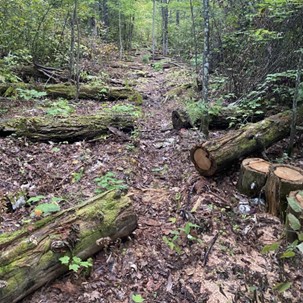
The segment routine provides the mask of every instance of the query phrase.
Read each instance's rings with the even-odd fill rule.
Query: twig
[[[210,255],[211,250],[215,243],[218,237],[219,233],[218,231],[211,241],[209,246],[204,256],[202,267],[203,265],[203,267],[206,266],[208,259],[209,253]]]

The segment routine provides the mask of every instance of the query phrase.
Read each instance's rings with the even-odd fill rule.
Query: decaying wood
[[[79,99],[111,100],[127,99],[134,102],[138,104],[142,104],[142,97],[139,92],[132,88],[126,87],[104,87],[88,85],[80,85],[79,95]],[[0,96],[10,96],[16,94],[16,89],[34,89],[38,91],[42,91],[46,92],[47,96],[54,97],[61,97],[69,99],[74,99],[76,95],[76,86],[67,83],[61,84],[51,84],[44,86],[38,85],[34,85],[23,83],[0,83]]]
[[[265,187],[265,195],[269,213],[275,216],[279,216],[284,222],[285,217],[285,213],[287,206],[287,195],[292,191],[299,190],[303,189],[303,170],[296,167],[290,165],[278,164],[274,164],[270,166],[270,170]]]
[[[286,236],[287,240],[291,243],[296,240],[298,239],[298,235],[299,233],[303,234],[303,191],[293,191],[289,193],[288,198],[288,199],[292,199],[292,207],[291,207],[289,202],[286,211]],[[289,215],[293,215],[300,223],[301,227],[300,229],[295,231],[291,226],[289,218]]]
[[[67,117],[52,117],[48,116],[38,117],[19,117],[6,120],[0,120],[0,136],[5,136],[13,134],[17,136],[24,136],[34,141],[55,141],[53,142],[66,141],[73,142],[86,139],[97,139],[101,135],[109,132],[109,127],[113,127],[125,132],[129,132],[134,129],[134,123],[135,117],[131,114],[124,114],[112,112],[101,112],[94,115],[81,116],[75,115],[71,115]]]
[[[69,269],[65,265],[60,264],[59,258],[63,256],[77,256],[84,260],[98,252],[103,248],[100,243],[111,241],[126,237],[132,233],[137,227],[137,218],[132,207],[130,199],[126,196],[118,196],[113,192],[98,195],[77,206],[71,208],[33,223],[29,226],[24,227],[18,231],[10,233],[5,233],[0,235],[0,302],[17,302],[32,292],[46,283],[61,275]],[[107,241],[102,241],[103,237]]]
[[[237,185],[239,192],[246,195],[250,197],[254,197],[259,196],[266,182],[270,167],[270,163],[260,158],[247,158],[242,161],[239,178]]]
[[[210,114],[209,119],[210,119],[209,124],[209,129],[225,129],[229,128],[230,124],[233,120],[234,124],[240,124],[241,119],[238,113],[234,110],[227,108],[222,109],[220,113],[215,115]],[[199,128],[201,124],[201,119],[197,119],[197,121],[193,124],[190,119],[189,115],[186,111],[182,110],[174,110],[172,114],[172,120],[174,128],[178,129],[179,124],[186,125],[180,128],[191,128],[194,126]],[[258,122],[264,118],[264,114],[261,114],[248,118],[246,122]],[[238,120],[240,122],[234,122]]]
[[[211,176],[218,172],[218,171],[226,169],[233,161],[238,160],[242,157],[257,151],[261,151],[289,135],[291,119],[291,110],[284,111],[286,112],[271,116],[257,123],[251,123],[244,126],[237,130],[231,131],[223,137],[206,142],[191,149],[191,159],[199,173],[204,176]],[[303,106],[298,107],[298,124],[303,122]]]

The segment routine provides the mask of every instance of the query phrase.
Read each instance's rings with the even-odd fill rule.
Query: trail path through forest
[[[170,63],[170,68],[157,70],[147,63],[142,63],[142,57],[136,56],[134,62],[121,62],[121,67],[109,68],[112,79],[122,77],[144,95],[142,115],[138,120],[134,134],[127,140],[113,134],[100,142],[78,142],[71,144],[30,143],[23,139],[0,138],[2,164],[0,175],[2,193],[15,192],[22,187],[31,193],[65,197],[66,205],[93,195],[96,187],[95,178],[110,171],[115,173],[117,178],[125,180],[129,188],[128,195],[132,198],[140,225],[132,237],[125,242],[113,244],[94,258],[94,265],[89,277],[69,273],[36,291],[33,295],[23,300],[24,303],[79,302],[104,302],[108,303],[131,302],[132,294],[140,294],[148,303],[190,302],[302,302],[302,274],[297,272],[299,259],[294,258],[292,265],[281,266],[274,255],[270,257],[260,253],[263,246],[278,240],[282,230],[279,221],[256,209],[249,215],[239,214],[235,185],[237,178],[235,171],[210,179],[199,177],[189,159],[189,148],[203,139],[197,131],[189,130],[176,131],[171,127],[171,111],[182,105],[171,90],[181,87],[185,81],[190,81],[188,71]],[[20,210],[12,214],[4,214],[1,230],[14,230],[28,211]],[[284,282],[278,277],[294,279],[294,287],[289,291],[279,294],[271,289],[278,282]],[[93,111],[100,105],[90,101],[82,102],[85,112]],[[84,173],[80,181],[74,182],[73,176],[81,167]],[[187,228],[192,231],[192,241],[186,236]],[[162,238],[172,239],[174,235],[179,239],[165,243]],[[196,229],[189,224],[198,224],[200,228]],[[36,111],[29,106],[27,111]]]

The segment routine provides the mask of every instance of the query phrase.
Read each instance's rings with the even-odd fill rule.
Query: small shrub
[[[109,172],[104,175],[104,176],[96,178],[94,180],[99,188],[96,191],[96,193],[101,193],[110,190],[125,190],[129,187],[123,182],[125,181],[117,179],[114,173],[113,172]]]

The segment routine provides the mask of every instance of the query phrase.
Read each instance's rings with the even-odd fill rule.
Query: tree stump
[[[187,129],[193,127],[190,120],[189,116],[185,111],[179,110],[174,110],[172,113],[172,120],[173,128],[177,130],[179,130],[183,128]]]
[[[291,191],[303,189],[303,170],[290,165],[276,164],[271,166],[268,178],[265,187],[265,192],[266,200],[268,204],[268,212],[273,215],[280,217],[285,222],[285,213],[287,206],[287,201],[286,197]]]
[[[254,197],[259,195],[266,182],[268,175],[269,171],[270,163],[260,158],[247,158],[242,161],[239,178],[237,186],[239,191],[240,192],[250,197]]]
[[[111,242],[127,236],[137,228],[137,218],[129,197],[118,195],[114,192],[106,192],[90,199],[76,206],[47,217],[23,227],[18,231],[0,234],[0,303],[17,302],[41,286],[66,272],[68,267],[60,263],[59,258],[66,255],[71,257],[76,256],[82,259],[87,259],[102,249],[106,241]]]
[[[303,191],[291,191],[287,199],[288,200],[288,204],[286,212],[286,237],[289,242],[293,242],[294,241],[298,238],[298,234],[302,234],[303,236]]]

